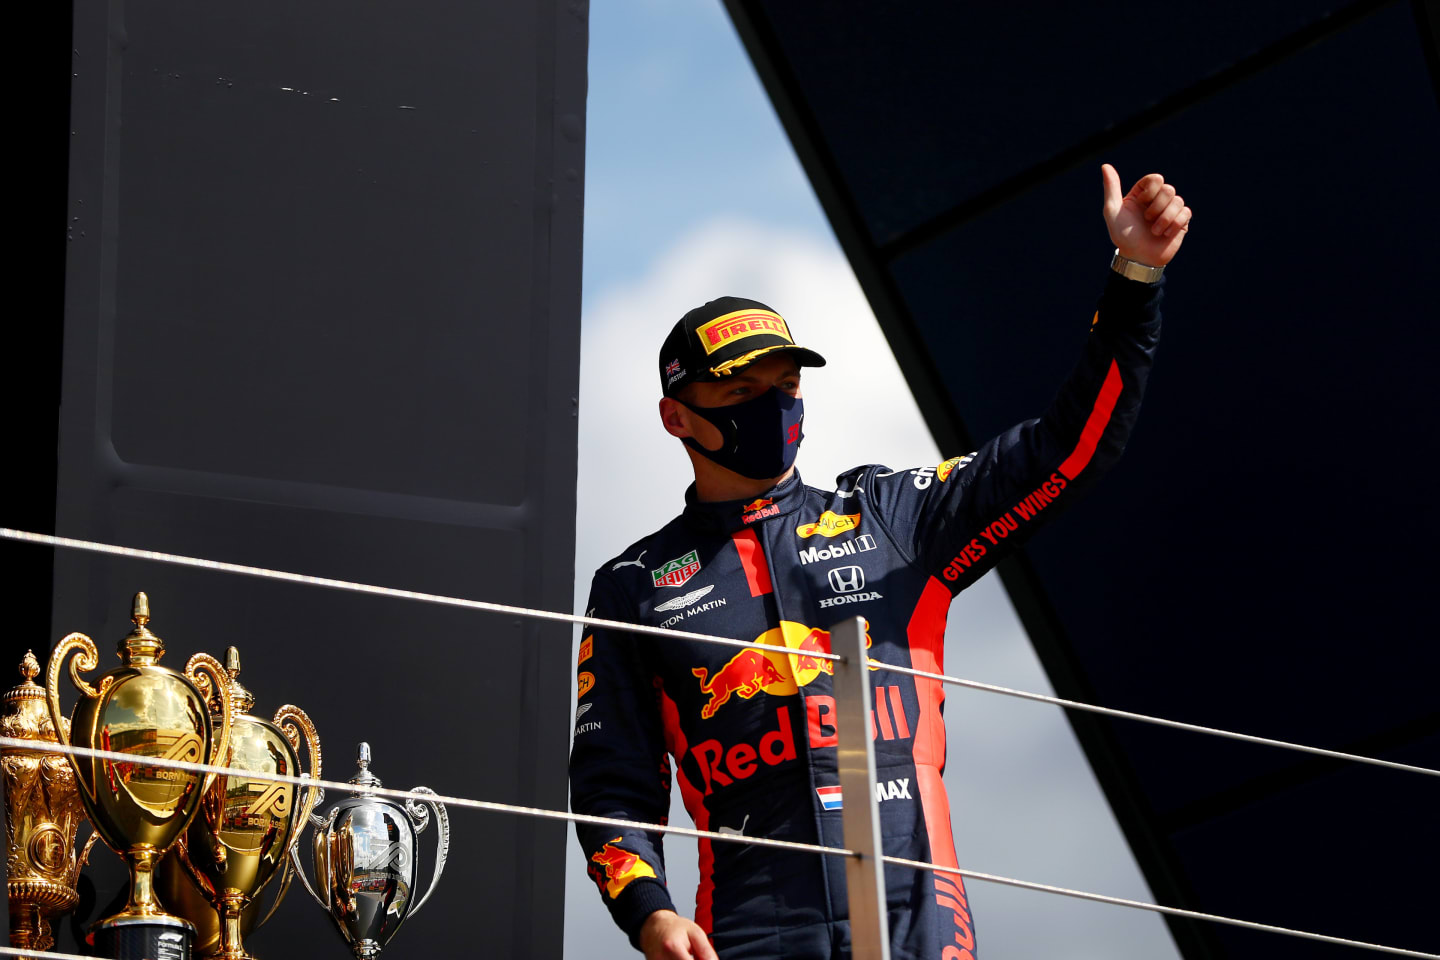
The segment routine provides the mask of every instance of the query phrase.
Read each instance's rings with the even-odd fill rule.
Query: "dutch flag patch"
[[[842,787],[837,785],[833,786],[816,787],[816,793],[824,810],[837,810],[843,808]]]

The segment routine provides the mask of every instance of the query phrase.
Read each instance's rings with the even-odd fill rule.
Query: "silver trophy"
[[[295,846],[291,848],[292,862],[306,890],[330,915],[357,960],[376,958],[408,916],[418,911],[433,892],[444,867],[449,849],[449,821],[445,808],[440,802],[407,800],[404,806],[370,793],[367,788],[381,787],[381,782],[369,769],[371,758],[369,743],[361,742],[357,752],[358,771],[348,782],[357,789],[323,815],[311,814],[310,822],[315,828],[313,853],[316,881],[324,896],[311,886]],[[414,900],[420,836],[428,826],[431,814],[432,807],[438,824],[438,851],[433,874],[423,898]],[[427,787],[414,787],[411,791],[434,795]]]

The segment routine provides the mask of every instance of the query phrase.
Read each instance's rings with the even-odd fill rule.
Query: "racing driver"
[[[785,320],[762,303],[725,296],[686,313],[666,338],[659,357],[662,427],[683,443],[695,470],[683,514],[598,568],[589,597],[592,617],[703,632],[773,645],[775,653],[596,629],[583,637],[579,653],[577,726],[569,771],[575,812],[641,822],[665,821],[673,770],[694,823],[702,829],[842,846],[841,810],[831,663],[805,654],[829,649],[828,626],[847,616],[865,617],[872,658],[881,662],[943,673],[943,639],[950,600],[1081,493],[1120,456],[1136,416],[1158,338],[1162,271],[1184,241],[1192,211],[1158,173],[1144,176],[1123,196],[1117,171],[1103,165],[1103,216],[1116,251],[1077,366],[1041,418],[1017,425],[971,453],[916,470],[854,467],[830,491],[804,486],[793,465],[802,437],[801,367],[824,365],[821,355],[795,344]],[[839,858],[701,839],[694,920],[678,915],[667,889],[660,835],[642,830],[576,824],[588,869],[615,921],[649,960],[849,957],[844,864]],[[957,864],[942,773],[946,761],[942,684],[880,669],[871,674],[877,785],[885,853],[950,866]],[[893,957],[973,960],[978,954],[965,888],[957,876],[887,865],[885,873]]]

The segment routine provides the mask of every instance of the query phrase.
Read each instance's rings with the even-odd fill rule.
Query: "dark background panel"
[[[567,611],[571,605],[586,43],[585,12],[561,5],[276,4],[212,6],[82,4],[51,28],[70,44],[62,85],[71,118],[68,148],[68,197],[57,180],[48,222],[67,209],[68,238],[51,247],[49,318],[50,351],[16,372],[29,404],[12,411],[34,427],[34,505],[7,522],[78,538],[453,596]],[[349,778],[358,740],[370,741],[385,784],[557,809],[566,807],[570,629],[447,607],[71,551],[13,546],[6,561],[33,574],[27,606],[42,610],[14,645],[45,656],[56,637],[76,629],[94,636],[109,669],[136,589],[148,592],[169,665],[235,644],[262,717],[289,701],[308,711],[322,736],[326,777]],[[561,953],[564,825],[455,809],[449,865],[434,898],[385,952],[398,957],[454,955],[480,944],[502,956],[554,956]],[[294,887],[274,921],[252,941],[262,956],[345,950],[320,909]],[[73,950],[84,923],[103,915],[123,881],[112,855],[98,850],[79,914],[58,945]],[[420,854],[427,877],[434,832]]]
[[[1430,387],[1428,353],[1417,346],[1415,289],[1404,278],[1424,276],[1434,243],[1387,241],[1377,234],[1376,219],[1392,220],[1378,182],[1403,183],[1412,210],[1440,210],[1440,188],[1426,171],[1440,167],[1440,132],[1406,8],[1398,6],[1117,147],[1106,156],[1129,178],[1155,167],[1183,186],[1197,210],[1197,228],[1168,280],[1164,341],[1130,458],[1056,529],[1027,548],[1103,703],[1287,738],[1333,743],[1374,734],[1434,708],[1426,693],[1434,649],[1415,640],[1426,630],[1423,599],[1432,570],[1414,538],[1436,524],[1433,509],[1413,497],[1435,465],[1415,433]],[[938,345],[949,393],[977,437],[999,432],[1021,411],[1039,411],[1075,355],[1104,268],[1074,255],[1105,241],[1094,211],[1098,174],[1087,164],[895,262],[896,281],[926,341]],[[1044,280],[1020,296],[996,263],[1043,264]],[[1361,265],[1380,242],[1396,273],[1377,278]],[[1006,224],[1051,221],[1044,244]],[[1156,668],[1184,668],[1186,684],[1154,683]],[[1403,140],[1407,147],[1378,159],[1372,145]],[[1270,225],[1264,206],[1285,204],[1284,225]],[[1237,760],[1227,776],[1245,777],[1246,760]],[[1181,783],[1177,803],[1195,788]],[[1199,751],[1227,749],[1201,741]]]
[[[1147,4],[1124,0],[1079,4],[919,4],[900,2],[827,4],[824,10],[783,2],[757,2],[785,55],[800,95],[826,133],[827,144],[876,244],[883,244],[1050,157],[1056,150],[1179,92],[1260,49],[1286,38],[1335,10],[1333,2],[1248,2]]]
[[[525,437],[503,420],[457,413],[500,409],[515,384],[485,373],[488,357],[528,364],[533,209],[519,203],[534,177],[528,165],[505,162],[507,146],[532,140],[536,78],[532,71],[499,76],[498,58],[481,56],[467,30],[435,35],[434,20],[401,8],[372,10],[363,27],[338,31],[325,7],[271,18],[266,7],[229,15],[177,17],[163,5],[137,7],[127,14],[129,42],[123,59],[124,125],[120,135],[116,309],[126,320],[116,333],[113,440],[120,458],[132,462],[496,503],[518,503],[525,497],[524,473],[490,468],[522,459]],[[535,22],[488,7],[472,15],[486,48],[533,50]],[[214,355],[245,358],[220,371],[183,359]],[[499,89],[507,96],[457,97],[459,89]],[[482,269],[486,282],[435,282]],[[135,378],[160,379],[164,390],[135,389]],[[155,367],[159,356],[181,360]]]
[[[1016,10],[912,7],[808,18],[784,4],[735,0],[727,5],[940,445],[961,450],[1042,409],[1076,357],[1110,251],[1099,218],[1099,163],[1114,162],[1127,184],[1155,169],[1177,184],[1196,211],[1195,227],[1167,280],[1165,332],[1149,393],[1126,459],[1093,493],[1001,572],[1057,692],[1080,700],[1440,768],[1440,712],[1430,687],[1440,668],[1427,602],[1435,567],[1427,542],[1440,531],[1426,488],[1438,465],[1429,418],[1437,343],[1429,278],[1440,250],[1429,224],[1440,204],[1434,4],[1383,2],[1223,11],[1199,4],[1084,10],[1053,4]],[[1430,779],[1076,714],[1070,719],[1159,902],[1432,951],[1440,948],[1425,918],[1437,790]],[[1186,958],[1354,956],[1353,951],[1189,922],[1170,923]],[[1102,42],[1107,23],[1154,29],[1155,47]],[[985,29],[997,19],[1041,25],[1035,29]]]

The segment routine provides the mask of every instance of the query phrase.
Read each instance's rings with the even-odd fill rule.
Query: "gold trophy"
[[[204,694],[182,673],[159,665],[165,644],[148,629],[149,603],[144,592],[135,594],[132,614],[133,630],[117,645],[122,664],[100,676],[93,687],[79,673],[98,668],[98,650],[91,639],[80,633],[67,634],[54,649],[47,668],[45,688],[50,717],[62,743],[138,756],[212,763],[227,754],[231,711],[229,688],[222,670],[210,679],[222,702],[219,730],[213,729]],[[101,955],[123,960],[189,960],[194,928],[186,920],[167,914],[155,895],[154,872],[162,856],[188,827],[215,775],[138,763],[70,755],[69,760],[77,778],[80,798],[93,826],[103,841],[125,860],[130,872],[128,904],[117,914],[95,924],[89,937]],[[68,671],[81,696],[73,710],[68,739],[60,704],[60,675],[69,654],[79,651]]]
[[[75,850],[76,831],[84,815],[71,766],[61,753],[5,747],[0,753],[6,795],[7,891],[11,921],[10,946],[45,951],[55,946],[50,925],[52,917],[71,911],[79,900],[75,883],[97,835],[92,833],[78,857]],[[46,709],[44,688],[32,682],[41,669],[32,651],[27,651],[19,666],[23,681],[4,693],[0,722],[0,736],[54,744],[59,741]]]
[[[232,773],[220,776],[204,796],[200,813],[162,863],[157,883],[167,905],[196,925],[198,955],[233,960],[251,960],[242,943],[243,936],[269,918],[284,896],[290,880],[289,855],[322,792],[316,787],[303,789],[303,802],[296,804],[297,786]],[[281,706],[271,722],[248,715],[255,697],[239,683],[240,661],[236,647],[228,648],[224,667],[206,653],[192,655],[185,670],[208,693],[208,679],[196,670],[202,664],[228,675],[231,714],[229,748],[225,766],[261,774],[301,775],[298,751],[303,736],[311,766],[308,777],[321,776],[321,748],[313,725],[305,712],[292,705]],[[281,878],[277,896],[266,917],[257,924],[261,892],[279,871]],[[212,694],[209,703],[213,723],[220,723],[221,699]]]

